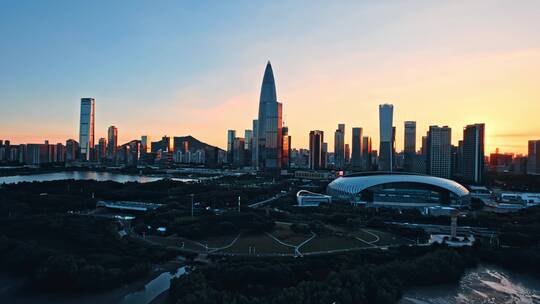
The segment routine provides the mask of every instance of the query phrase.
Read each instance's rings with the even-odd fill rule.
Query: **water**
[[[440,286],[416,288],[406,292],[399,304],[444,304],[448,303],[471,304],[493,304],[497,303],[518,304],[535,304],[540,303],[540,280],[531,277],[526,275],[513,273],[493,266],[481,266],[476,269],[468,271],[462,278],[457,286]]]
[[[170,288],[170,280],[173,278],[183,276],[186,272],[186,267],[184,266],[177,269],[176,273],[166,272],[161,274],[153,280],[146,284],[143,289],[129,294],[124,297],[118,304],[148,304],[158,296]]]
[[[136,182],[143,183],[152,182],[163,179],[165,177],[133,175],[105,172],[87,171],[67,171],[65,172],[60,172],[39,174],[8,176],[0,177],[0,184],[4,183],[9,184],[24,182],[37,182],[61,180],[69,179],[80,180],[113,181],[121,183],[132,182]],[[182,178],[174,178],[175,181],[190,182],[198,181],[196,179]]]

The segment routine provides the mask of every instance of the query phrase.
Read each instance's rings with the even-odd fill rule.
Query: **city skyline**
[[[405,7],[386,3],[365,5],[345,4],[338,8],[317,2],[306,9],[312,14],[300,14],[298,5],[266,4],[259,7],[250,6],[250,15],[244,10],[236,25],[220,29],[227,17],[235,16],[235,7],[215,7],[207,14],[211,16],[224,15],[211,22],[199,22],[200,30],[188,36],[182,35],[184,23],[204,13],[202,7],[176,6],[170,3],[148,8],[146,18],[128,22],[134,32],[121,23],[140,14],[132,10],[116,16],[124,6],[113,4],[110,12],[101,16],[102,10],[74,3],[68,10],[70,14],[53,10],[58,4],[29,8],[27,4],[12,2],[0,15],[0,34],[10,47],[0,50],[0,65],[6,67],[0,77],[0,100],[4,114],[0,124],[1,135],[15,143],[65,142],[69,138],[78,139],[79,98],[92,96],[96,98],[95,139],[106,137],[107,127],[114,124],[119,130],[119,145],[149,134],[152,138],[189,134],[221,148],[226,148],[226,129],[250,129],[260,90],[260,71],[267,59],[272,60],[280,97],[284,101],[283,118],[289,128],[294,148],[308,148],[309,130],[318,129],[332,135],[336,124],[345,123],[349,135],[351,126],[360,127],[375,143],[379,143],[377,105],[385,103],[394,104],[397,151],[403,150],[403,121],[417,121],[417,134],[424,134],[431,125],[447,125],[452,128],[452,144],[456,145],[465,125],[485,122],[486,154],[500,148],[501,152],[527,153],[527,141],[539,137],[540,123],[533,114],[540,112],[540,92],[534,80],[540,77],[540,38],[529,31],[538,27],[538,7],[525,2],[518,6],[500,4],[487,10],[480,4],[429,4],[414,12],[415,3],[409,4],[399,19],[392,22],[392,15]],[[257,30],[250,26],[263,24],[271,17],[265,9],[282,15],[288,22]],[[211,46],[198,54],[181,51],[185,45],[174,37],[183,37],[185,42]],[[85,14],[102,18],[104,25],[82,25],[73,21]],[[457,21],[455,27],[439,27],[434,20]],[[211,47],[223,47],[228,37],[231,45],[218,54]],[[140,33],[148,33],[135,39],[124,33]],[[474,18],[462,17],[462,9],[467,9]],[[74,25],[72,29],[59,28],[65,21]],[[55,44],[56,39],[63,39],[64,49]],[[25,57],[36,52],[43,54],[34,58]],[[343,17],[338,22],[331,17],[338,14]],[[241,31],[247,31],[245,35],[232,39]],[[351,145],[350,136],[345,136],[345,143]],[[166,29],[163,35],[157,35],[158,29]],[[417,135],[416,146],[422,145]],[[36,20],[23,25],[26,19]],[[163,43],[170,48],[162,51]]]

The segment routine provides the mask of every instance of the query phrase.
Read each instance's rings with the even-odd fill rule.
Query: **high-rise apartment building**
[[[319,130],[310,131],[309,138],[309,168],[315,170],[324,168],[323,164],[324,164],[323,146],[324,138],[324,132]]]
[[[475,124],[466,126],[463,130],[463,156],[462,177],[464,182],[473,183],[482,183],[484,179],[485,162],[484,157],[484,144],[485,124]]]
[[[445,126],[441,127],[435,126],[430,126],[427,137],[427,174],[444,178],[451,178],[452,169],[451,154],[451,128]]]
[[[345,124],[338,124],[338,128],[335,132],[334,137],[334,161],[336,168],[341,169],[345,168]]]
[[[379,106],[379,125],[380,135],[379,158],[379,170],[386,171],[392,171],[393,167],[394,149],[394,141],[393,116],[393,105],[389,104],[383,104]]]
[[[363,144],[363,132],[362,128],[358,127],[354,127],[353,129],[352,127],[352,136],[351,145],[352,143],[351,164],[352,168],[357,170],[362,169]]]
[[[80,153],[80,159],[84,161],[90,161],[91,159],[92,152],[94,148],[94,124],[95,102],[94,98],[81,98],[80,119],[79,141]]]

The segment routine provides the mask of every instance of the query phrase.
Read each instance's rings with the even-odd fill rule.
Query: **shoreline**
[[[187,263],[176,259],[167,262],[163,264],[155,265],[149,274],[137,280],[122,286],[109,290],[94,292],[87,292],[81,295],[70,294],[40,293],[27,294],[23,289],[27,279],[5,274],[0,274],[0,302],[5,303],[30,304],[92,304],[96,303],[111,304],[119,304],[127,295],[144,289],[147,284],[163,273],[175,271]],[[164,303],[166,299],[167,290],[153,299],[149,303]]]

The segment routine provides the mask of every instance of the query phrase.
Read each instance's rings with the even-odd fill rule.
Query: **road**
[[[248,205],[249,208],[257,208],[269,203],[270,203],[273,201],[283,197],[287,195],[289,193],[281,193],[281,192],[268,199],[255,203]]]
[[[427,233],[442,233],[449,234],[451,229],[450,225],[425,224],[408,223],[394,222],[385,222],[385,224],[389,224],[403,226],[410,228],[419,228],[423,229]],[[491,229],[483,227],[461,226],[457,225],[457,230],[458,234],[469,234],[486,237],[490,237],[498,234],[498,231]]]

